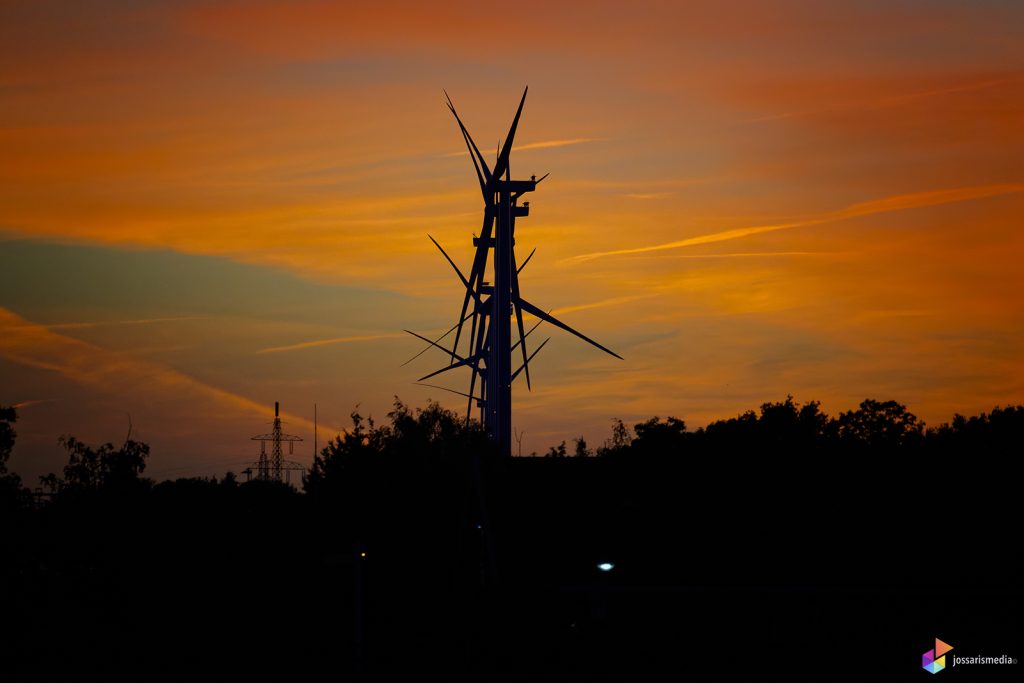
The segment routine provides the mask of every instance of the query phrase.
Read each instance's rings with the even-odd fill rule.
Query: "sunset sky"
[[[259,455],[250,435],[268,431],[275,399],[282,403],[287,431],[311,440],[314,402],[319,406],[321,441],[347,424],[352,409],[384,419],[394,395],[417,407],[432,398],[461,411],[463,399],[412,383],[445,360],[433,352],[401,367],[422,345],[401,329],[438,334],[456,322],[462,286],[427,238],[429,232],[467,269],[482,207],[474,173],[442,94],[446,88],[478,143],[493,153],[527,84],[529,91],[512,159],[512,175],[551,174],[531,198],[531,216],[516,223],[519,249],[539,249],[522,276],[524,296],[624,356],[623,362],[543,325],[551,341],[531,365],[533,392],[516,382],[514,421],[528,453],[583,434],[594,445],[608,437],[611,418],[683,417],[693,428],[792,393],[799,402],[818,398],[832,415],[868,398],[898,399],[930,424],[1024,400],[1024,3],[990,1],[611,3],[450,3],[8,0],[0,3],[0,403],[19,406],[18,439],[10,465],[34,487],[37,475],[62,467],[61,433],[93,442],[121,441],[129,426],[153,447],[148,475],[158,478],[235,472]],[[469,376],[452,373],[445,385],[464,392]],[[308,463],[312,443],[302,443],[293,458]]]

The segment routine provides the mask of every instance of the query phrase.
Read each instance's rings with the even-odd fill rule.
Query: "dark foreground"
[[[5,680],[146,680],[220,676],[234,680],[810,680],[928,680],[920,659],[937,637],[955,647],[951,655],[1024,655],[1019,481],[1011,468],[979,453],[945,458],[770,458],[734,454],[717,458],[616,459],[612,458],[483,460],[477,476],[469,461],[456,459],[430,465],[363,464],[343,486],[309,495],[258,482],[237,486],[191,480],[113,496],[63,496],[44,508],[13,513],[4,521],[2,615]],[[1021,680],[1024,664],[952,667],[939,673],[948,680]]]

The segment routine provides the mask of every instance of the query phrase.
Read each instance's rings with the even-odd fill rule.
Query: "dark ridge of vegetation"
[[[620,420],[613,420],[612,436],[594,454],[607,457],[648,457],[705,456],[771,451],[774,457],[817,455],[827,457],[901,452],[907,454],[948,454],[962,448],[983,448],[992,453],[1017,453],[1024,435],[1024,406],[995,407],[992,412],[969,418],[957,414],[952,421],[930,429],[904,406],[895,401],[864,400],[856,410],[842,412],[834,419],[821,411],[819,402],[796,404],[791,395],[781,402],[764,403],[757,412],[750,410],[734,418],[718,420],[691,432],[682,419],[653,417],[634,426],[632,431]],[[582,438],[576,441],[576,455],[590,455]],[[552,450],[548,455],[564,455],[564,447],[556,453]]]
[[[28,502],[24,497],[26,493],[22,487],[21,478],[17,475],[7,471],[7,462],[12,452],[16,436],[13,426],[17,419],[17,410],[13,407],[7,407],[0,405],[0,513],[8,512],[11,507],[16,508]]]
[[[610,436],[599,448],[591,449],[582,436],[574,440],[571,457],[564,441],[546,451],[545,458],[583,457],[655,459],[735,455],[771,449],[773,456],[841,456],[900,452],[921,455],[943,455],[966,451],[1008,455],[1020,452],[1024,438],[1024,405],[999,407],[971,418],[956,414],[952,421],[930,429],[900,402],[865,399],[856,410],[845,411],[833,418],[821,411],[819,401],[799,405],[789,395],[784,401],[763,403],[758,411],[750,410],[732,418],[718,420],[691,432],[683,419],[654,417],[630,427],[614,418]],[[478,422],[465,420],[435,403],[414,411],[396,398],[388,423],[380,425],[354,411],[351,415],[353,427],[327,444],[316,457],[302,488],[307,492],[326,496],[337,480],[357,478],[374,458],[385,458],[412,472],[449,464],[472,453],[491,458],[495,452]],[[101,492],[106,496],[153,488],[155,482],[142,478],[150,446],[129,438],[118,449],[110,442],[94,448],[69,435],[59,439],[69,456],[61,478],[52,473],[39,479],[48,494],[69,497]],[[6,504],[16,500],[25,505],[32,497],[17,474],[8,472],[6,466],[15,442],[16,408],[0,406],[0,484]],[[236,474],[227,471],[225,480],[236,485]]]
[[[836,653],[870,635],[873,671],[902,672],[937,635],[952,633],[950,642],[1019,655],[1024,566],[1017,552],[1020,518],[1016,463],[1024,436],[1024,406],[1005,407],[929,429],[899,402],[869,400],[834,417],[788,398],[690,432],[682,419],[655,417],[631,426],[615,419],[609,438],[594,450],[582,438],[550,448],[548,457],[500,459],[479,426],[433,403],[416,411],[397,401],[384,424],[353,413],[353,427],[319,452],[301,491],[273,482],[238,482],[234,475],[153,482],[144,477],[149,446],[133,440],[93,447],[66,436],[67,467],[42,479],[49,495],[35,497],[5,465],[14,445],[16,411],[0,407],[0,506],[4,521],[0,576],[0,609],[6,628],[0,647],[12,680],[40,677],[124,679],[204,675],[263,680],[736,680],[772,661],[773,674],[795,680],[860,680],[863,667],[835,667]]]

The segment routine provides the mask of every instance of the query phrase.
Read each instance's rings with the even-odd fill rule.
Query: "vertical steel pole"
[[[494,257],[493,325],[495,330],[494,343],[491,353],[496,370],[495,374],[496,384],[488,387],[488,400],[495,403],[496,430],[494,435],[499,445],[501,455],[510,456],[512,435],[511,424],[511,348],[512,234],[511,199],[510,190],[504,181],[498,180],[498,199]]]

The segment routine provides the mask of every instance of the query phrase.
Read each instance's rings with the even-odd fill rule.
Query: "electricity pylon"
[[[293,452],[295,442],[304,440],[300,437],[282,433],[281,420],[279,416],[279,404],[275,401],[275,415],[271,433],[253,436],[250,440],[257,440],[261,442],[261,451],[259,461],[255,465],[257,479],[284,482],[286,477],[290,480],[290,471],[296,470],[305,472],[305,467],[298,463],[283,459],[282,443],[287,442],[290,456]],[[268,456],[266,445],[269,440],[271,444],[271,451]]]

